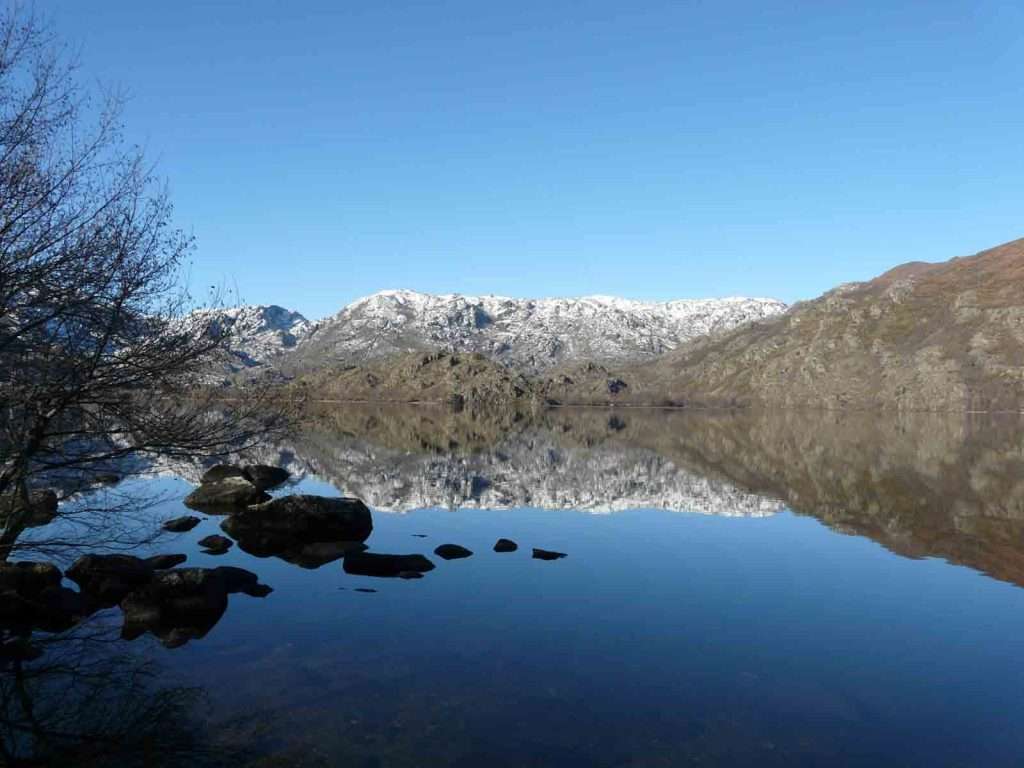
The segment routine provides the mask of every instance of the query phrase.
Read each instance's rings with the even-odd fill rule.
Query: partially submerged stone
[[[434,564],[422,554],[405,554],[401,555],[364,552],[356,552],[345,556],[343,563],[343,570],[348,574],[381,577],[398,577],[404,572],[426,573],[434,569]]]
[[[200,480],[200,484],[207,484],[219,482],[229,478],[241,478],[245,479],[245,474],[244,470],[241,466],[229,464],[218,464],[205,471]]]
[[[200,518],[193,516],[187,515],[165,521],[162,527],[169,532],[179,533],[191,530],[201,522]]]
[[[232,540],[220,535],[213,534],[205,537],[199,540],[198,544],[206,550],[208,554],[222,554],[232,547],[233,543]]]
[[[118,554],[90,554],[80,557],[66,572],[67,577],[78,584],[84,596],[99,607],[108,607],[116,604],[133,589],[149,582],[153,575],[153,567],[144,560],[134,556]]]
[[[435,549],[434,553],[445,560],[463,559],[472,556],[473,552],[467,548],[454,544],[442,544]]]
[[[495,544],[493,550],[499,553],[505,553],[517,551],[518,545],[512,540],[504,538],[499,538]]]
[[[532,553],[532,557],[535,559],[550,561],[567,557],[567,554],[559,552],[546,550],[537,548],[533,548]]]

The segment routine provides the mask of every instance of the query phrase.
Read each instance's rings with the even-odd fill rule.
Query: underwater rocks
[[[117,604],[122,598],[135,588],[147,584],[154,574],[154,568],[141,558],[128,555],[113,554],[109,555],[89,554],[81,557],[67,570],[66,575],[80,587],[81,592],[89,602],[97,607],[110,607]]]
[[[233,546],[233,542],[226,537],[218,535],[209,535],[198,541],[198,545],[203,548],[205,554],[224,554]]]
[[[200,518],[193,516],[182,516],[165,521],[162,527],[169,532],[178,533],[190,531],[201,522]]]
[[[421,574],[433,570],[436,566],[422,554],[406,554],[402,555],[364,552],[355,552],[345,556],[343,563],[343,569],[347,574],[381,577],[398,577],[404,572],[409,573],[413,572]]]
[[[268,586],[259,584],[257,575],[240,568],[187,568],[156,573],[148,585],[132,592],[121,601],[121,608],[124,614],[123,638],[132,640],[147,632],[157,637],[164,646],[170,648],[180,647],[190,640],[204,637],[223,615],[228,605],[228,595],[239,592],[262,598],[272,590]]]

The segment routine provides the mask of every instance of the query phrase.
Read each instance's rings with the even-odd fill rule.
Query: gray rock
[[[257,488],[248,480],[243,477],[236,477],[232,476],[221,480],[202,484],[186,497],[184,503],[191,508],[212,510],[225,509],[237,509],[266,501],[270,498],[266,493]]]

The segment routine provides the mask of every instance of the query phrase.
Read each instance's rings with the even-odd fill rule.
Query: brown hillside
[[[622,393],[604,400],[721,404],[773,403],[788,406],[884,408],[919,410],[1024,410],[1024,239],[973,255],[936,264],[916,263],[904,264],[868,282],[843,285],[814,300],[795,305],[786,314],[689,345],[653,363],[615,374],[628,384]],[[561,387],[549,380],[545,392],[557,399],[595,402],[593,382],[579,381]]]

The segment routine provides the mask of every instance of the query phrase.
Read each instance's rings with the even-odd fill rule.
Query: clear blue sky
[[[170,183],[179,223],[197,236],[194,283],[235,283],[248,302],[279,303],[319,318],[360,295],[391,287],[528,296],[612,294],[649,299],[743,294],[807,299],[840,282],[869,277],[906,260],[944,260],[1024,235],[1024,11],[1019,0],[1007,2],[654,2],[314,2],[172,2],[42,0],[36,4],[81,52],[84,78],[126,87],[133,96],[126,115],[130,138],[144,144]]]

